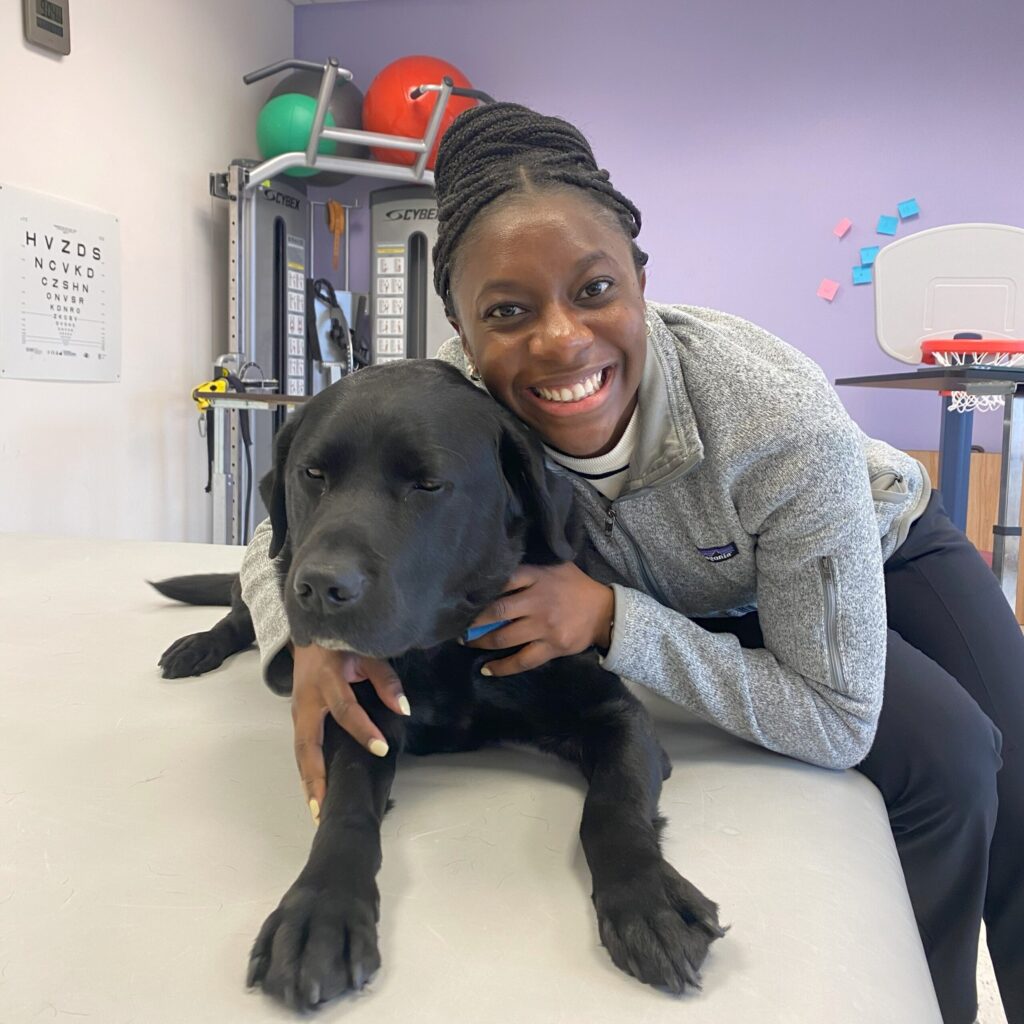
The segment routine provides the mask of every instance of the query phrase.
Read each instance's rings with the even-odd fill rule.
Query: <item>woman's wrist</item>
[[[597,622],[593,644],[601,653],[607,653],[611,643],[611,637],[614,626],[615,596],[612,587],[599,583],[601,594]]]

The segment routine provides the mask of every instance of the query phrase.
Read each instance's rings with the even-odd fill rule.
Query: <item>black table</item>
[[[1002,395],[1006,399],[1004,407],[998,521],[993,527],[993,549],[992,567],[1011,606],[1015,611],[1021,528],[1021,496],[1024,485],[1024,369],[986,365],[967,365],[950,367],[933,366],[905,372],[836,379],[835,385],[943,391],[963,391],[975,395]],[[939,488],[951,519],[962,529],[966,528],[973,412],[953,412],[943,399],[940,441]]]

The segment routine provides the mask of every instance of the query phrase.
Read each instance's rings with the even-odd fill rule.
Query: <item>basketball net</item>
[[[1024,366],[1024,341],[1017,340],[935,339],[921,343],[922,362],[947,367],[978,365],[997,367],[1015,367]],[[1004,404],[1004,395],[973,395],[963,391],[942,391],[942,395],[950,397],[949,411],[966,412],[982,412],[1000,410]]]

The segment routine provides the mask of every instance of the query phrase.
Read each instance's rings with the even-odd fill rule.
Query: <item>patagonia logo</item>
[[[698,548],[698,553],[711,562],[720,562],[728,560],[738,554],[738,549],[735,543],[729,543],[729,544],[705,548]]]

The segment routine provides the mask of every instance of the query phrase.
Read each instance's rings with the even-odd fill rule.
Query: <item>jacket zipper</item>
[[[835,567],[832,557],[824,556],[819,559],[819,563],[825,601],[825,619],[824,623],[830,674],[833,687],[840,692],[846,692],[845,683],[840,656],[837,633],[837,600]]]
[[[653,597],[664,606],[669,607],[669,603],[655,583],[648,569],[638,544],[630,532],[618,518],[616,509],[610,504],[605,511],[605,535],[611,537],[617,523],[620,531],[629,543],[649,595]]]

